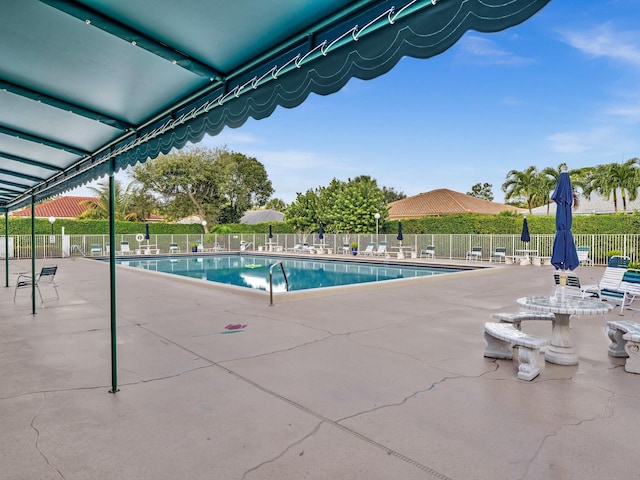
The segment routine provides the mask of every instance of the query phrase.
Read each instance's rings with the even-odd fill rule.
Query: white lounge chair
[[[423,250],[421,250],[420,255],[421,258],[435,258],[435,246],[433,245],[429,245]]]
[[[589,258],[590,248],[591,247],[585,246],[580,246],[576,248],[577,252],[578,258],[580,266],[581,265],[593,265],[593,261]]]
[[[560,292],[564,292],[565,295],[582,298],[592,296],[597,296],[592,292],[588,292],[582,287],[578,276],[572,273],[565,273],[566,277],[566,283],[563,290],[561,290],[560,280],[561,272],[555,272],[554,274],[555,290],[557,296]]]
[[[467,252],[466,257],[467,260],[472,260],[477,261],[482,260],[482,247],[472,247],[471,251]]]
[[[625,256],[614,256],[609,259],[608,264],[599,283],[594,285],[588,285],[583,287],[584,291],[599,297],[602,297],[601,292],[605,291],[604,296],[614,300],[622,297],[620,288],[620,284],[624,274],[630,261],[630,258]]]
[[[102,253],[102,247],[98,244],[92,244],[90,247],[90,255],[101,255]]]
[[[120,250],[115,253],[122,255],[129,255],[133,253],[133,252],[134,251],[130,250],[129,243],[128,241],[122,241],[120,244]]]
[[[169,248],[169,252],[170,254],[175,253],[180,253],[180,247],[175,243],[170,243]]]
[[[386,256],[387,254],[387,242],[383,241],[381,241],[377,249],[378,250],[375,250],[373,254],[376,256]]]
[[[640,296],[640,271],[634,270],[626,270],[620,283],[619,290],[617,291],[601,290],[600,294],[600,298],[605,299],[611,299],[615,301],[620,301],[621,305],[620,310],[620,315],[623,315],[623,310],[626,305],[628,307],[636,298]]]
[[[500,262],[505,262],[506,258],[506,251],[507,251],[506,247],[496,247],[494,252],[490,257],[490,262],[494,261],[499,263]]]
[[[216,243],[209,249],[207,249],[211,252],[215,252],[213,253],[219,252],[226,251],[225,246],[218,243]]]
[[[309,247],[308,243],[304,243],[300,242],[301,243],[296,243],[293,247],[285,249],[285,251],[300,253],[305,252],[309,252]]]
[[[359,255],[367,256],[368,255],[372,255],[374,254],[374,250],[376,246],[376,243],[374,242],[369,242],[365,250],[359,252]]]

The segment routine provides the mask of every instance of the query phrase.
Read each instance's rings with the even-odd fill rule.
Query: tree
[[[143,221],[147,220],[152,216],[150,215],[159,211],[159,207],[157,199],[150,192],[143,189],[142,187],[131,184],[129,190],[129,208],[138,220]]]
[[[502,184],[502,189],[505,193],[505,199],[508,200],[514,199],[519,200],[528,208],[530,213],[533,207],[543,204],[539,201],[540,191],[540,176],[536,166],[530,166],[524,171],[512,170],[508,172],[506,181]],[[536,205],[536,200],[539,203]]]
[[[383,186],[381,190],[384,196],[386,203],[389,203],[406,198],[405,192],[400,191],[396,192],[394,188],[390,187]]]
[[[79,203],[87,209],[79,215],[80,218],[93,219],[108,219],[110,215],[109,179],[98,183],[98,187],[87,187],[97,195],[98,199],[98,203],[88,200],[83,201]],[[114,180],[115,220],[139,220],[138,216],[131,208],[131,196],[128,187],[123,190],[121,182]]]
[[[626,199],[633,200],[637,199],[639,178],[638,166],[639,160],[635,157],[623,163],[614,163],[596,166],[589,169],[585,176],[583,191],[586,198],[590,198],[590,195],[595,192],[607,200],[612,198],[614,205],[614,211],[618,212],[618,190],[623,203],[623,210],[626,211]]]
[[[376,180],[368,176],[360,176],[346,182],[338,180],[334,178],[327,187],[319,187],[315,190],[309,190],[304,194],[298,193],[296,199],[287,209],[285,215],[285,221],[304,233],[315,231],[319,222],[323,223],[324,230],[328,233],[366,233],[375,231],[375,214],[380,213],[382,222],[389,216],[384,195],[382,190],[378,188]]]
[[[226,202],[221,211],[219,221],[221,223],[238,223],[243,214],[252,207],[263,206],[273,192],[272,184],[267,175],[265,168],[257,159],[238,153],[225,150],[219,150],[219,154],[215,161],[214,165],[218,173],[217,177],[221,183],[219,187],[219,191]]]
[[[191,148],[165,155],[161,155],[156,159],[137,166],[133,170],[133,177],[144,189],[158,194],[165,217],[175,220],[192,215],[197,215],[207,221],[206,232],[214,224],[224,222],[235,223],[250,207],[263,205],[272,193],[273,189],[263,165],[254,158],[222,148],[215,149]]]
[[[638,164],[639,160],[637,158],[633,158],[623,163],[614,163],[610,165],[610,173],[614,188],[620,190],[622,202],[623,202],[623,211],[626,212],[627,206],[627,199],[634,200],[637,198],[639,177],[638,170]]]
[[[492,191],[492,184],[484,182],[484,184],[478,183],[471,187],[471,192],[467,192],[467,195],[486,200],[493,201],[494,197]]]
[[[366,233],[374,231],[376,223],[374,215],[378,212],[381,216],[381,221],[385,221],[388,215],[384,192],[377,185],[377,181],[368,176],[359,176],[345,183],[334,179],[328,187],[322,190],[320,197],[320,218],[327,226],[327,231],[337,233]]]
[[[547,167],[542,170],[540,177],[540,195],[544,197],[544,202],[547,206],[547,214],[550,214],[550,205],[551,201],[550,197],[556,186],[561,172],[565,170],[567,167],[566,163],[560,163],[557,168]]]
[[[318,221],[319,192],[310,189],[303,193],[297,193],[296,199],[290,204],[285,213],[285,221],[293,226],[304,234],[310,233]]]
[[[268,200],[266,204],[265,203],[265,208],[270,209],[281,212],[285,211],[287,207],[286,203],[281,199],[277,198],[273,198],[273,199]]]

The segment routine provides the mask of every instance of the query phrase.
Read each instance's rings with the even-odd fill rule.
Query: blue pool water
[[[116,259],[118,264],[130,267],[156,271],[210,281],[261,290],[269,291],[269,271],[271,266],[280,260],[283,264],[287,275],[290,291],[356,284],[435,275],[462,271],[467,269],[463,268],[428,266],[412,266],[346,261],[275,257],[270,256],[230,255],[171,257]],[[279,265],[273,268],[273,292],[281,292],[286,290],[286,283]]]

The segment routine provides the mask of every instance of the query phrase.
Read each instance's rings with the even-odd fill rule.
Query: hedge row
[[[457,215],[442,217],[428,217],[402,221],[403,233],[427,234],[509,234],[518,233],[522,230],[523,216],[503,215],[489,216],[468,214],[470,215]],[[630,214],[573,216],[572,233],[577,234],[630,234],[640,232],[640,214],[634,212]],[[527,217],[530,234],[555,234],[555,216],[535,216],[531,215]],[[397,222],[387,222],[382,233],[394,233],[397,228]]]
[[[54,234],[60,234],[63,226],[66,234],[104,235],[109,233],[109,222],[105,220],[56,219],[53,225]],[[204,232],[201,224],[179,224],[150,222],[149,227],[150,234],[198,234]],[[217,225],[210,229],[211,233],[269,233],[269,223],[253,225],[241,224]],[[31,235],[31,219],[22,217],[18,218],[9,216],[9,234],[14,235]],[[145,224],[138,222],[116,221],[116,233],[121,234],[145,233]],[[51,225],[47,218],[35,218],[35,233],[39,235],[51,233]],[[288,224],[275,222],[272,226],[272,233],[295,233],[294,229]],[[0,217],[0,235],[5,235],[5,224],[4,217]]]
[[[523,217],[519,215],[479,215],[467,214],[402,220],[404,234],[511,234],[521,232]],[[640,232],[640,213],[634,212],[630,214],[573,216],[573,234],[628,234]],[[63,226],[66,234],[108,234],[108,220],[92,220],[58,219],[54,224],[54,234],[60,234]],[[183,224],[149,223],[150,234],[193,234],[202,233],[202,226],[198,224],[184,225]],[[268,233],[270,223],[253,224],[239,224],[217,225],[210,229],[211,233]],[[553,234],[555,230],[555,216],[527,216],[529,228],[531,234]],[[9,233],[13,235],[31,235],[31,218],[9,218]],[[144,223],[135,222],[116,222],[116,233],[121,234],[145,233]],[[35,222],[36,234],[51,234],[51,226],[47,219],[37,218]],[[295,229],[288,223],[271,223],[273,233],[296,233]],[[398,221],[387,221],[380,224],[380,233],[396,233]],[[4,235],[5,220],[0,217],[0,234]]]

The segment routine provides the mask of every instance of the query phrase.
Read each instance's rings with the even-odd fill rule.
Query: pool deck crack
[[[64,480],[65,478],[61,471],[52,464],[44,453],[39,447],[40,433],[38,429],[35,425],[36,419],[44,407],[47,399],[46,397],[46,393],[42,393],[42,401],[34,415],[31,420],[30,425],[31,429],[35,432],[35,439],[34,446],[39,455],[43,458],[49,468],[53,470],[57,473],[60,478]]]
[[[268,460],[266,460],[244,472],[242,479],[246,479],[249,474],[258,470],[264,466],[274,462],[280,459],[294,447],[301,444],[311,437],[315,435],[319,430],[321,426],[324,422],[321,421],[314,427],[312,431],[305,435],[301,438],[290,444],[285,447],[284,450],[274,457]],[[303,455],[305,450],[303,450],[299,455]]]
[[[294,407],[295,408],[324,422],[365,442],[383,451],[388,455],[394,456],[402,461],[415,467],[441,480],[451,480],[450,478],[439,472],[376,441],[317,412],[254,381],[227,367],[220,362],[217,362],[195,352],[151,330],[146,327],[140,326],[142,328],[172,344],[208,362],[249,385],[269,395]],[[447,379],[446,378],[429,386],[429,390],[433,388],[439,383]]]
[[[529,475],[530,469],[539,456],[542,450],[549,439],[558,435],[559,431],[568,427],[578,427],[586,423],[592,422],[602,418],[612,417],[613,415],[612,399],[617,396],[614,392],[609,392],[609,395],[604,403],[601,412],[593,416],[571,423],[566,423],[560,424],[558,428],[552,432],[543,436],[539,443],[538,447],[531,458],[519,480],[526,480]]]

